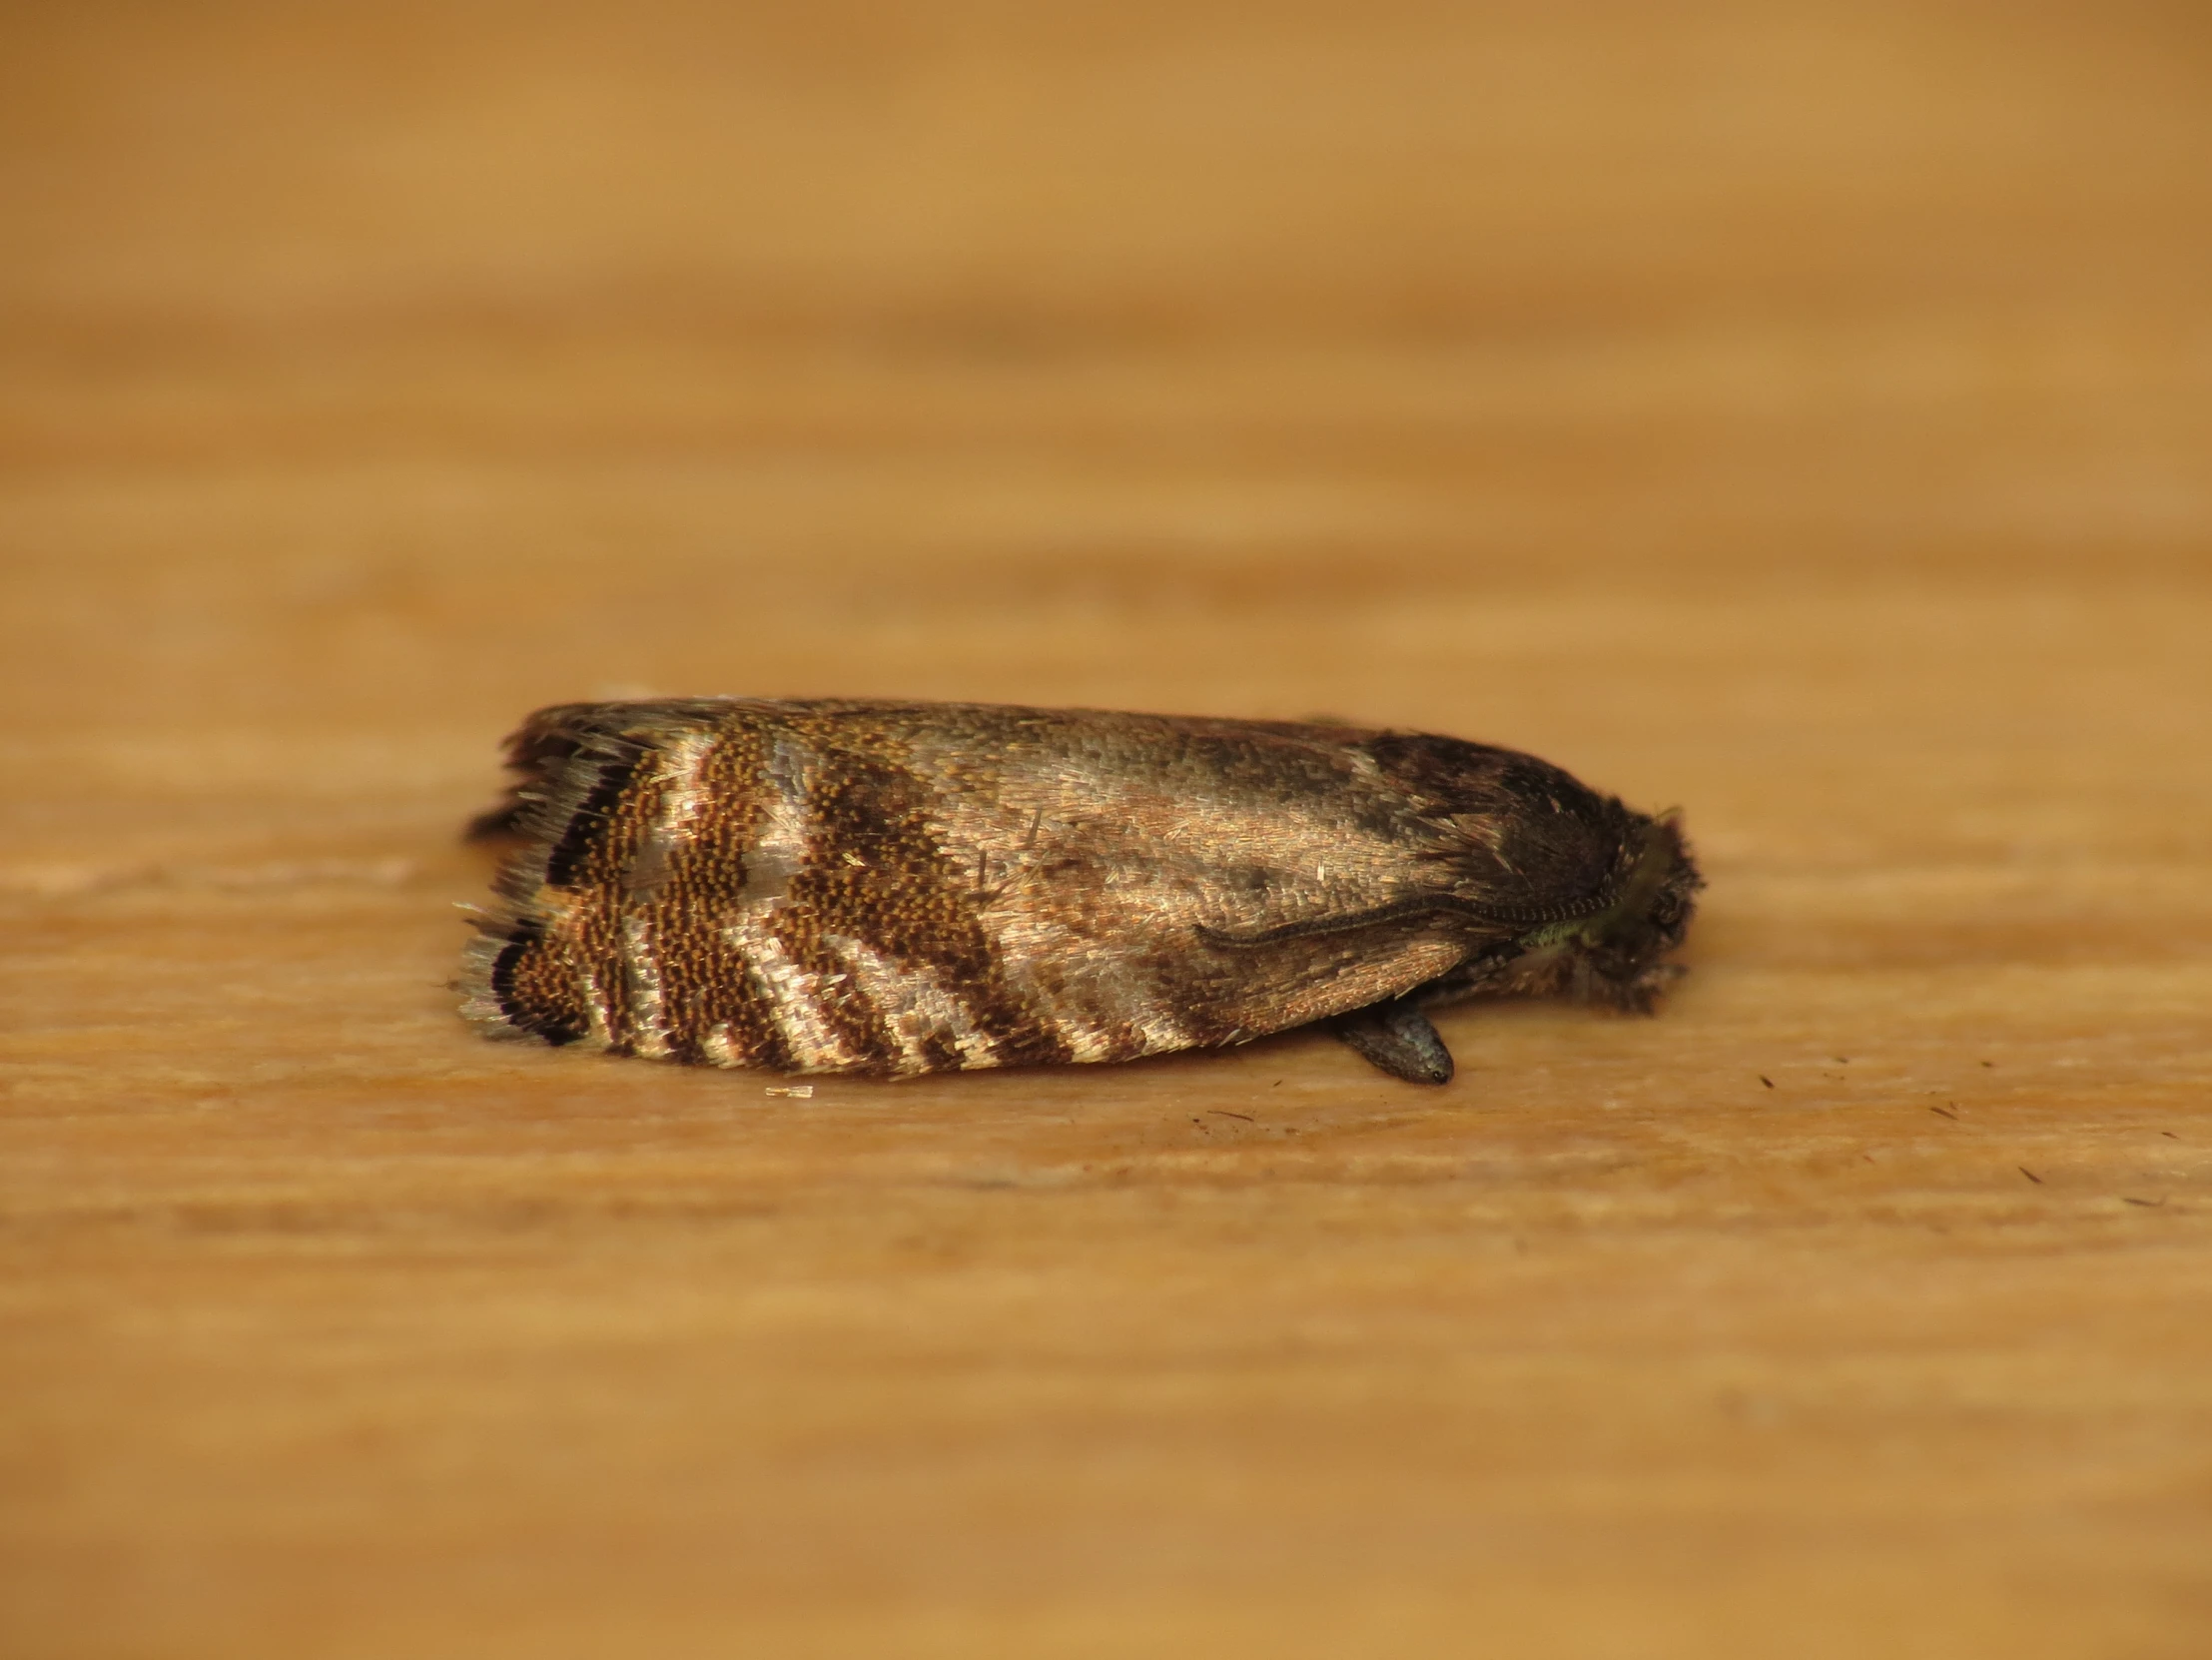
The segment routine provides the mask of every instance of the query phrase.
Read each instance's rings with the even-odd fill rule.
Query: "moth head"
[[[1694,894],[1703,884],[1674,812],[1648,818],[1632,814],[1612,879],[1601,893],[1599,907],[1582,916],[1543,924],[1518,937],[1514,978],[1526,986],[1629,1012],[1648,1013],[1658,994],[1685,971],[1664,959],[1683,940],[1694,910]]]

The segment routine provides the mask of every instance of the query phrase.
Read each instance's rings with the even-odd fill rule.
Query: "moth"
[[[537,711],[507,742],[512,792],[470,830],[511,846],[465,963],[463,1013],[492,1034],[721,1067],[894,1076],[1017,1065],[1108,1062],[1230,1044],[1321,1022],[1385,1073],[1419,1084],[1448,1082],[1454,1062],[1424,1011],[1469,997],[1556,996],[1643,1012],[1678,970],[1664,960],[1684,937],[1701,879],[1674,817],[1641,815],[1531,755],[1442,736],[1343,725],[923,702],[713,698],[566,704]]]

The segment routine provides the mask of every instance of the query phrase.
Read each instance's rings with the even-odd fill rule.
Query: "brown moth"
[[[719,698],[561,705],[539,711],[508,741],[513,791],[472,833],[515,840],[466,965],[464,1013],[492,1033],[693,1063],[886,1076],[1015,1065],[1104,1062],[1230,1044],[1321,1021],[1382,1070],[1412,1082],[1447,1082],[1453,1061],[1422,1009],[1476,995],[1554,995],[1643,1012],[1676,971],[1661,959],[1683,939],[1700,879],[1673,818],[1641,816],[1533,756],[1445,737],[1335,725],[961,704]]]

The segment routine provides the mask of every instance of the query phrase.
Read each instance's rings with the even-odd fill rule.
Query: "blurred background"
[[[918,694],[1412,721],[1551,752],[1640,799],[1700,799],[1709,833],[1781,836],[1743,747],[1928,745],[1904,770],[1974,769],[1994,730],[2032,745],[2121,701],[2167,711],[2206,689],[2168,585],[2203,569],[2212,517],[2212,18],[2194,4],[1186,5],[400,4],[15,4],[0,25],[0,541],[7,563],[8,692],[41,719],[11,742],[62,744],[101,775],[233,768],[227,788],[287,794],[325,757],[354,784],[449,796],[526,707],[611,690]],[[2077,775],[2065,798],[1995,806],[2015,836],[2085,808]],[[1963,636],[1996,653],[2002,684],[1955,654]],[[1973,810],[1947,799],[1924,807],[1971,841]],[[2142,650],[2084,661],[2083,630]]]
[[[1203,1652],[1452,1652],[1471,1624],[1574,1655],[1973,1653],[2195,1655],[2208,1628],[2204,1201],[2171,1118],[2090,1139],[2080,1114],[2202,1111],[2212,880],[2212,8],[2186,0],[1151,4],[13,1],[0,11],[0,1189],[34,1265],[9,1294],[6,1544],[16,1653],[600,1653],[774,1631],[792,1652],[1118,1653],[1132,1629]],[[451,904],[483,886],[451,836],[495,787],[497,738],[538,703],[654,692],[960,697],[1408,724],[1532,749],[1649,808],[1680,803],[1715,881],[1678,1007],[1635,1032],[1536,1013],[1447,1031],[1495,1089],[1477,1164],[1456,1118],[1393,1109],[1310,1045],[1088,1078],[969,1080],[728,1131],[728,1081],[485,1051],[450,1015]],[[1778,1100],[1872,1114],[1907,1074],[1997,1139],[1921,1146],[1955,1121],[1898,1107],[1899,1164]],[[1268,1114],[1296,1096],[1307,1164],[1283,1181]],[[2115,1242],[2196,1217],[2192,1245],[2132,1256]],[[1974,1267],[1948,1232],[2006,1226]]]
[[[1820,648],[1880,667],[1956,638],[1943,601],[2163,575],[2205,558],[2212,222],[2212,18],[2194,4],[1327,5],[406,4],[15,4],[0,57],[0,459],[19,690],[39,697],[59,654],[78,664],[62,716],[423,733],[462,710],[474,744],[531,703],[600,689],[910,692],[1453,721],[1534,746],[1563,740],[1586,675],[1610,676],[1605,722],[1699,723],[1748,698],[1799,729],[1804,642],[1712,634],[1752,590],[1885,597]],[[1998,604],[1987,631],[2065,658],[2064,629]]]

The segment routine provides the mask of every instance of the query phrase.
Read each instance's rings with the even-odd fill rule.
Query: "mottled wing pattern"
[[[1373,908],[1404,896],[1409,848],[1430,835],[1347,732],[1313,727],[982,706],[702,700],[566,706],[541,712],[513,741],[516,801],[483,824],[521,839],[499,882],[500,907],[470,954],[467,1013],[496,1030],[652,1057],[803,1072],[898,1074],[1033,1063],[1109,1061],[1246,1040],[1393,997],[1454,968],[1466,949],[1422,923],[1246,950],[1207,945],[1202,930],[1246,931]]]

